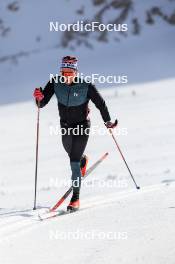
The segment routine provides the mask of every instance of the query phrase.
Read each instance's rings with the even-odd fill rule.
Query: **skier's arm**
[[[50,100],[54,93],[54,83],[52,82],[51,84],[50,80],[45,87],[43,91],[42,89],[42,94],[44,95],[43,99],[39,102],[40,106],[40,108],[44,107]],[[38,102],[36,99],[36,103],[38,106]]]
[[[106,123],[106,122],[111,120],[109,112],[105,102],[101,95],[98,91],[94,85],[90,84],[89,83],[88,92],[88,97],[95,105],[100,111],[102,117],[104,122]]]

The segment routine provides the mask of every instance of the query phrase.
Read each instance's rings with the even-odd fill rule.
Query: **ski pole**
[[[114,141],[121,156],[126,166],[133,181],[137,189],[141,189],[140,188],[137,184],[131,171],[128,165],[122,152],[120,148],[118,143],[117,142],[116,138],[114,136],[113,132],[111,128],[109,128],[109,131]],[[116,120],[115,124],[117,122]]]
[[[39,128],[40,112],[40,102],[38,102],[37,113],[37,130],[36,145],[36,154],[35,169],[35,185],[34,200],[34,205],[33,210],[36,210],[36,205],[37,189],[37,184],[38,168],[38,158],[39,142]]]

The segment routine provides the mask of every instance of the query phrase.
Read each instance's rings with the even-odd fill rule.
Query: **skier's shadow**
[[[38,205],[37,210],[33,210],[32,208],[28,209],[20,210],[13,210],[6,212],[0,213],[0,219],[4,219],[6,217],[12,217],[19,216],[27,218],[31,218],[38,215],[39,211],[38,210],[47,209],[47,210],[51,208],[49,207],[43,206],[39,206]],[[88,207],[86,208],[81,208],[80,210],[73,212],[67,212],[67,210],[65,210],[61,209],[57,211],[59,213],[58,216],[63,216],[69,214],[79,213],[80,212],[88,209]],[[4,210],[6,210],[5,208]]]
[[[18,216],[27,217],[32,217],[34,216],[34,212],[36,212],[30,208],[31,209],[17,210],[11,210],[10,212],[10,210],[7,212],[3,212],[1,213],[0,211],[0,219],[2,219],[7,216],[10,217]],[[38,206],[37,209],[49,209],[49,207],[46,207]],[[3,210],[3,208],[0,209]],[[5,208],[4,210],[6,210]]]

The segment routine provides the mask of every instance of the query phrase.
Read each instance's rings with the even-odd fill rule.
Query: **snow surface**
[[[175,78],[139,85],[131,85],[123,89],[117,88],[105,89],[101,92],[105,98],[113,119],[117,117],[119,121],[118,130],[127,129],[127,135],[118,134],[117,139],[141,190],[136,190],[110,136],[91,136],[86,151],[90,158],[90,165],[108,150],[109,156],[87,179],[88,185],[82,186],[81,197],[81,210],[77,213],[70,215],[64,215],[39,223],[37,216],[38,212],[32,212],[34,185],[35,147],[36,125],[36,108],[33,101],[22,103],[0,106],[0,113],[1,126],[0,131],[1,149],[0,166],[1,170],[0,177],[0,262],[4,264],[31,263],[43,264],[68,263],[112,263],[174,264],[175,256],[175,231],[174,227],[175,207],[175,170],[174,166],[175,148],[175,123],[174,119],[175,105]],[[67,186],[58,186],[54,185],[70,179],[70,169],[68,165],[68,158],[61,144],[61,136],[51,136],[49,132],[50,126],[56,126],[59,122],[56,100],[52,99],[48,106],[41,110],[40,145],[37,208],[47,208],[53,205],[67,189]],[[97,125],[103,128],[103,122],[97,109],[91,104],[92,126]],[[65,209],[69,199],[59,209]],[[116,235],[115,239],[108,236],[109,234]]]

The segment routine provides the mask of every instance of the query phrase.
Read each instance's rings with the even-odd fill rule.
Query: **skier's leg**
[[[84,135],[77,135],[73,136],[72,134],[65,133],[67,134],[62,135],[62,143],[65,150],[68,154],[70,159],[70,163],[72,172],[72,181],[77,185],[80,180],[81,182],[81,176],[84,176],[85,173],[88,160],[87,156],[85,155],[83,155],[84,150],[86,146],[88,138],[88,136]],[[79,167],[81,171],[80,173],[79,171]],[[78,178],[77,176],[78,174]]]
[[[77,135],[73,135],[72,140],[72,147],[70,155],[70,162],[72,173],[73,194],[71,201],[68,207],[68,210],[73,204],[77,203],[76,206],[79,207],[79,196],[81,184],[81,179],[82,173],[81,175],[80,161],[84,152],[86,146],[88,141],[89,135],[90,134],[86,133],[85,128],[90,127],[90,124],[88,123],[83,126],[83,130],[81,134]]]
[[[79,193],[79,191],[81,184],[81,179],[82,173],[81,175],[80,161],[81,159],[87,144],[89,136],[87,135],[74,135],[72,141],[72,149],[70,155],[70,161],[72,172],[72,179],[73,183],[76,183],[73,186],[73,190],[75,193]]]
[[[62,135],[62,143],[65,150],[68,154],[70,158],[70,155],[72,147],[72,135]],[[80,165],[82,176],[84,176],[85,175],[88,162],[88,158],[87,156],[83,154],[80,160]]]
[[[68,131],[66,134],[62,135],[62,143],[65,150],[68,154],[70,158],[70,154],[72,149],[72,134],[68,134]]]
[[[79,167],[80,171],[78,176],[80,180],[79,180],[81,184],[81,169],[80,167],[84,151],[86,147],[88,141],[89,135],[89,130],[86,129],[90,129],[90,121],[87,121],[82,124],[80,124],[76,127],[81,128],[81,131],[79,128],[79,134],[73,134],[72,141],[72,147],[70,155],[70,160],[71,162],[75,162],[77,163],[77,167]],[[75,179],[73,175],[73,179],[76,180],[76,176],[75,174]]]

